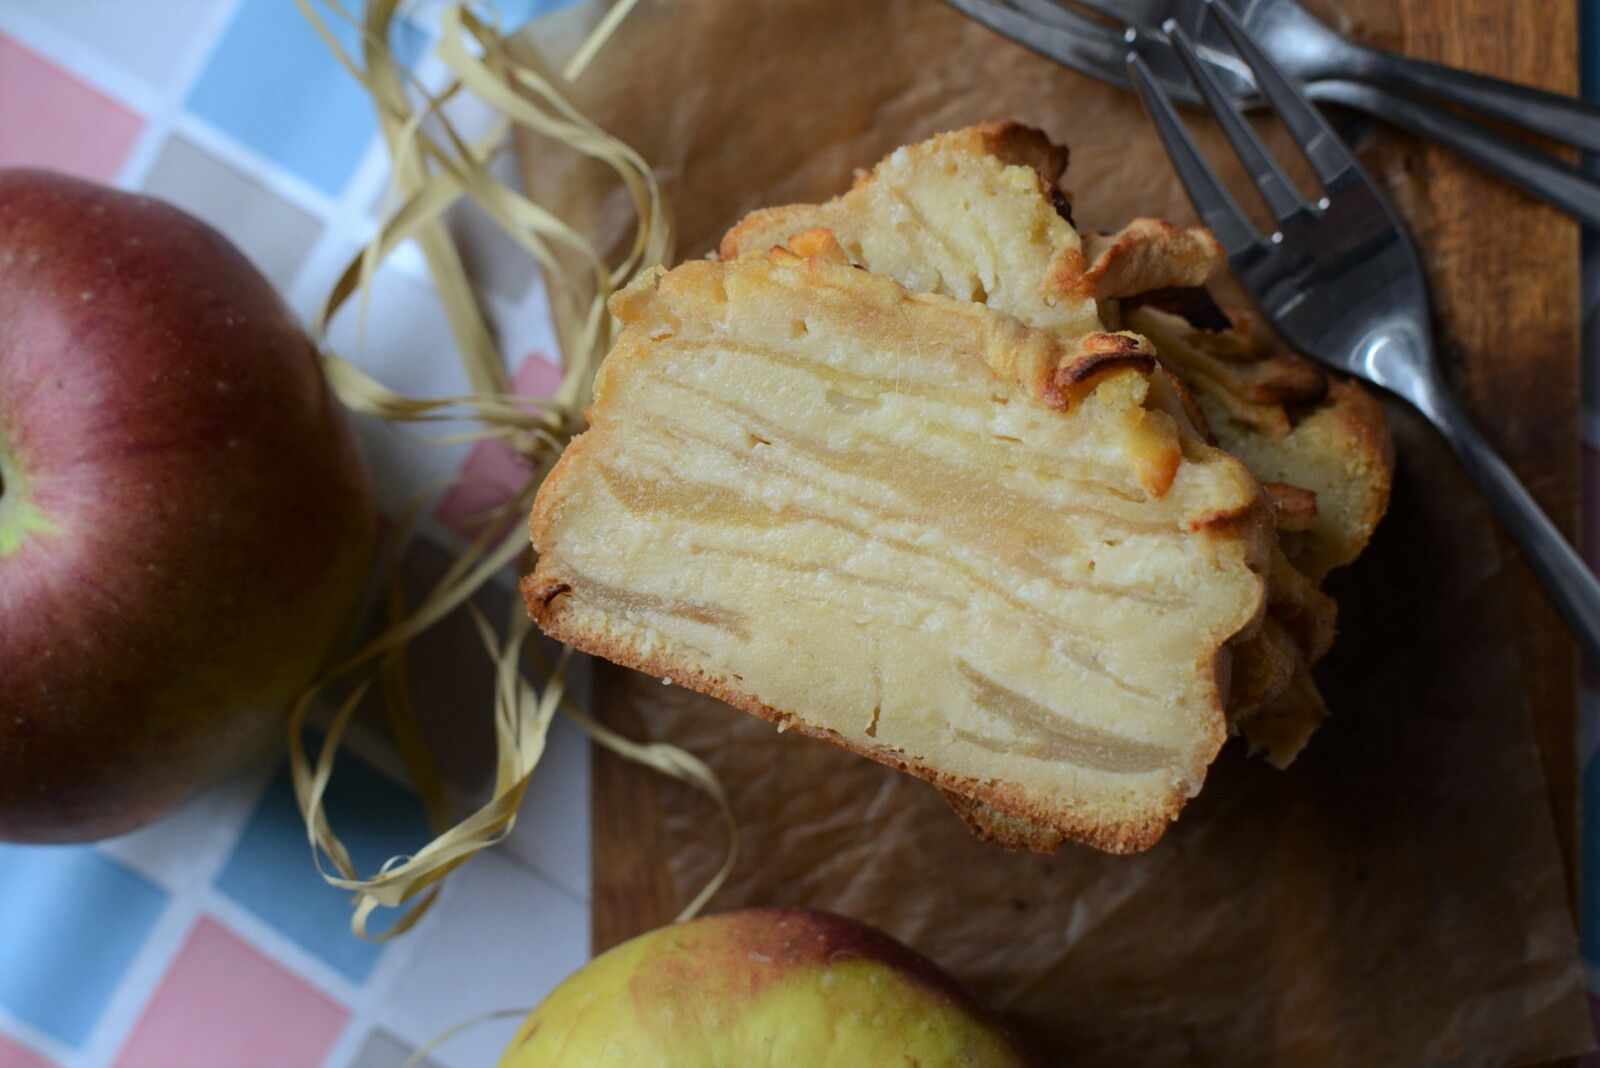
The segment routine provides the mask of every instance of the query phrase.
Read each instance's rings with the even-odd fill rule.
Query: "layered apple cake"
[[[1317,586],[1329,569],[1355,559],[1386,508],[1392,471],[1392,444],[1380,410],[1366,391],[1292,352],[1248,315],[1221,310],[1202,287],[1223,267],[1222,252],[1207,230],[1178,228],[1158,219],[1136,219],[1115,233],[1079,236],[1072,225],[1070,201],[1059,185],[1069,155],[1040,131],[1010,122],[966,128],[896,150],[842,195],[822,204],[782,206],[751,213],[725,236],[718,253],[725,260],[760,252],[810,228],[828,227],[856,264],[892,276],[911,288],[981,301],[1042,329],[1057,329],[1061,308],[1093,303],[1102,319],[1146,335],[1198,404],[1193,420],[1209,438],[1248,464],[1272,499],[1283,551],[1275,555],[1268,619],[1236,645],[1228,705],[1230,722],[1280,767],[1292,760],[1326,712],[1308,671],[1331,645],[1336,608]]]
[[[1061,182],[1068,154],[1035,129],[995,123],[898,149],[831,202],[758,210],[728,233],[715,258],[648,275],[612,300],[624,333],[600,371],[589,429],[574,442],[538,495],[530,527],[540,564],[523,585],[530,611],[549,635],[934,781],[976,833],[1014,847],[1053,849],[1069,838],[1117,852],[1148,847],[1193,793],[1229,729],[1282,767],[1327,714],[1309,671],[1332,642],[1336,606],[1318,587],[1325,573],[1358,555],[1386,506],[1392,462],[1387,427],[1369,395],[1291,352],[1247,315],[1222,310],[1203,287],[1223,263],[1210,233],[1138,218],[1114,234],[1079,236]]]
[[[588,428],[568,449],[539,493],[529,525],[539,564],[522,586],[530,611],[550,636],[914,773],[1015,819],[1115,852],[1148,847],[1195,792],[1224,739],[1232,645],[1261,627],[1275,542],[1267,498],[1242,463],[1204,440],[1176,382],[1159,367],[1144,337],[1105,329],[1091,298],[1055,301],[1043,330],[966,295],[918,293],[885,274],[861,270],[827,230],[811,230],[737,262],[695,261],[644,276],[611,302],[624,330],[599,372]],[[1077,242],[1064,221],[1041,241]]]

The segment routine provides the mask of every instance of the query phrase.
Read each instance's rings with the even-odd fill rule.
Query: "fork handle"
[[[1333,102],[1365,111],[1409,132],[1443,145],[1471,162],[1593,228],[1600,228],[1600,182],[1570,163],[1498,133],[1488,127],[1426,103],[1415,101],[1373,86],[1345,81],[1312,82],[1305,88],[1318,102]]]
[[[1339,64],[1340,70],[1327,72],[1334,77],[1347,77],[1405,93],[1426,96],[1583,149],[1600,152],[1600,107],[1579,99],[1378,49],[1358,46]]]
[[[1454,449],[1469,475],[1473,478],[1574,633],[1590,664],[1600,665],[1600,582],[1575,550],[1453,398],[1442,388],[1423,409]]]

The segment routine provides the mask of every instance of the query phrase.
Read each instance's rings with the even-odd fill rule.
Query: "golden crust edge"
[[[1038,128],[1016,121],[998,121],[971,125],[943,132],[901,148],[908,150],[925,149],[936,141],[940,148],[953,145],[973,154],[992,156],[1005,166],[1026,166],[1035,172],[1048,199],[1051,193],[1061,196],[1057,184],[1067,168],[1069,151]],[[848,189],[820,203],[796,203],[764,207],[748,212],[724,234],[718,244],[717,259],[729,261],[766,252],[766,247],[748,247],[753,236],[770,230],[787,216],[807,216],[811,221],[798,225],[800,230],[827,224],[826,216],[855,189],[872,180],[878,168],[891,156],[892,152],[877,160],[872,167],[859,173]]]
[[[689,662],[664,655],[644,655],[626,641],[566,623],[565,589],[558,578],[552,583],[537,570],[523,579],[520,586],[530,614],[545,635],[584,652],[698,692],[796,733],[831,743],[850,752],[921,779],[943,790],[986,805],[1014,819],[1047,829],[1059,836],[1056,846],[1069,839],[1115,855],[1142,852],[1156,843],[1189,799],[1176,790],[1169,794],[1161,808],[1142,820],[1096,820],[1077,817],[1071,812],[1046,809],[1015,788],[942,771],[911,759],[887,747],[864,745],[835,731],[810,724],[794,714],[781,711]],[[1206,753],[1195,777],[1201,781],[1228,736],[1220,705],[1212,721]],[[1000,836],[979,833],[979,837],[1006,844]],[[1227,656],[1225,642],[1218,650],[1218,661]]]
[[[1334,568],[1349,564],[1363,552],[1390,505],[1396,463],[1393,434],[1378,400],[1356,380],[1330,372],[1330,383],[1325,410],[1330,412],[1356,447],[1351,452],[1352,468],[1372,474],[1375,495],[1362,519],[1364,535],[1350,558],[1331,565],[1311,578],[1318,583]]]

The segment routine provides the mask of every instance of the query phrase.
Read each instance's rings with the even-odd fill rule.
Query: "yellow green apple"
[[[730,912],[657,929],[609,950],[567,978],[526,1017],[500,1061],[500,1068],[634,1068],[641,1065],[707,1068],[801,1068],[805,1066],[917,1066],[921,1068],[1005,1068],[1036,1063],[1007,1026],[932,962],[873,928],[831,913],[791,908],[765,908]]]

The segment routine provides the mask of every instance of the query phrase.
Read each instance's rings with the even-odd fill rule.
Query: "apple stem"
[[[14,458],[0,441],[0,559],[12,555],[28,540],[30,534],[49,534],[57,529],[56,524],[25,496],[26,481],[16,466]]]

